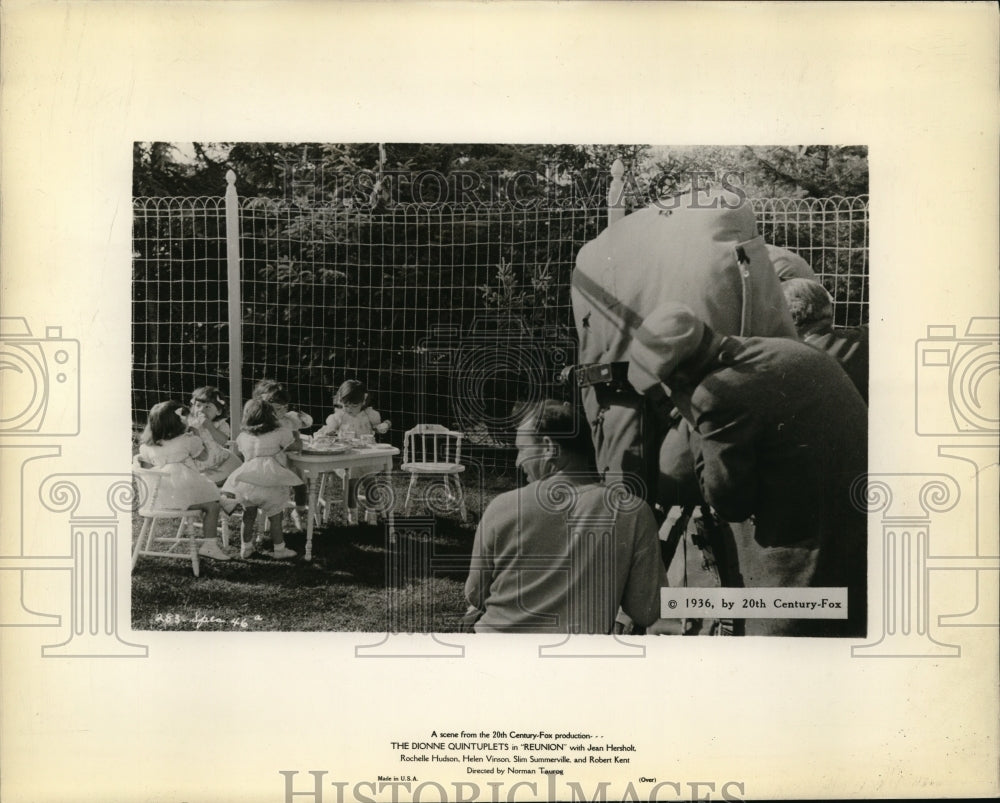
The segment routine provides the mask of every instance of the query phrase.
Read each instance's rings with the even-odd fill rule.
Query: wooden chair
[[[154,468],[144,468],[134,464],[132,470],[137,487],[138,513],[143,520],[132,557],[132,570],[141,555],[183,559],[191,561],[193,573],[196,577],[200,576],[199,549],[202,543],[215,541],[215,533],[198,536],[196,526],[204,512],[200,510],[163,507],[158,503],[161,482],[166,473]],[[157,522],[161,520],[178,520],[179,526],[175,532],[171,529],[171,534],[157,534]],[[227,518],[224,513],[220,513],[223,544],[229,545],[229,532]],[[184,552],[181,547],[188,547]]]
[[[456,503],[463,523],[468,519],[463,489],[459,476],[466,468],[461,462],[461,449],[463,434],[438,425],[420,424],[405,432],[401,471],[411,474],[404,505],[404,514],[409,515],[412,495],[417,482],[421,478],[435,479],[441,477],[447,501]]]

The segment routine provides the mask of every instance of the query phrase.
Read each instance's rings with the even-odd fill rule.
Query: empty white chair
[[[441,479],[444,492],[443,505],[436,504],[437,498],[431,495],[435,493],[433,487],[427,491],[430,508],[447,507],[454,503],[458,508],[462,521],[468,521],[463,488],[459,476],[466,468],[461,462],[461,449],[463,434],[439,425],[419,424],[405,433],[401,470],[411,475],[404,504],[404,514],[409,515],[412,493],[419,479]]]

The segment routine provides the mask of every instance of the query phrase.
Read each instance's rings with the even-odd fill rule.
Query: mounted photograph
[[[137,502],[132,531],[131,620],[133,630],[865,637],[868,617],[866,477],[868,469],[869,164],[865,145],[723,146],[253,142],[134,142],[132,175],[132,466]]]

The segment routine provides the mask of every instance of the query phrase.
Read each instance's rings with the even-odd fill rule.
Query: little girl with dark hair
[[[290,397],[284,385],[275,380],[263,379],[256,384],[253,393],[253,398],[267,402],[274,408],[279,425],[293,434],[293,442],[288,451],[299,451],[303,448],[300,430],[312,426],[314,419],[307,413],[290,409]],[[295,507],[292,511],[292,520],[296,528],[300,530],[305,529],[301,515],[307,510],[307,494],[304,484],[293,488]],[[287,467],[288,463],[286,455],[282,453],[277,458],[281,465]]]
[[[335,436],[347,441],[371,439],[372,444],[376,433],[383,434],[389,432],[390,424],[389,420],[383,421],[379,412],[368,405],[369,398],[364,386],[359,380],[348,379],[341,384],[334,396],[335,411],[326,419],[325,425],[315,432],[316,436]],[[351,479],[348,483],[345,504],[348,524],[358,524],[357,497],[358,479]],[[377,519],[374,511],[368,510],[365,519],[370,523],[375,523]]]
[[[192,394],[190,402],[190,413],[187,418],[188,427],[199,436],[204,446],[204,455],[200,458],[195,458],[195,463],[201,473],[218,485],[222,484],[241,463],[240,459],[227,448],[231,437],[231,428],[225,417],[227,405],[218,388],[211,386],[204,386],[196,389]]]
[[[286,547],[282,530],[282,514],[291,487],[303,485],[302,480],[293,472],[281,464],[279,458],[295,440],[291,430],[281,426],[274,407],[261,399],[251,399],[244,407],[242,416],[243,428],[236,440],[236,446],[246,461],[230,474],[223,487],[223,492],[232,494],[245,507],[241,535],[241,558],[250,557],[254,551],[254,526],[259,509],[267,517],[269,530],[274,547],[273,556],[278,559],[293,558],[297,553]]]
[[[380,413],[368,405],[369,398],[363,384],[357,380],[346,380],[340,386],[334,396],[335,411],[326,419],[325,425],[315,432],[317,436],[330,436],[339,435],[349,438],[356,438],[377,433],[383,434],[389,431],[390,421],[382,421]]]
[[[220,493],[215,484],[201,473],[195,461],[204,456],[204,444],[198,436],[188,431],[187,417],[189,410],[177,401],[166,401],[154,405],[149,412],[146,425],[141,435],[138,457],[139,463],[161,470],[164,475],[159,488],[158,504],[163,507],[185,510],[204,510],[203,531],[206,537],[215,537],[218,528],[220,505]],[[201,550],[207,556],[222,559],[230,558],[214,541]]]

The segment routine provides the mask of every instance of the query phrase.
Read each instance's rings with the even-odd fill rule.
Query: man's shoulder
[[[792,377],[814,376],[816,371],[822,372],[828,369],[828,361],[837,371],[836,362],[824,352],[797,339],[768,337],[732,337],[728,339],[737,347],[728,349],[728,357],[705,377],[692,392],[692,403],[699,408],[719,406],[745,408],[754,406],[753,398],[768,395],[774,390],[777,376],[786,382]]]
[[[619,526],[627,523],[635,528],[638,532],[648,531],[652,533],[654,537],[658,537],[658,526],[652,508],[642,499],[630,492],[611,498],[617,501],[615,505],[617,522]]]
[[[808,335],[803,339],[806,343],[829,354],[841,362],[868,348],[868,331],[866,326],[858,328],[845,328],[832,330],[827,332]]]
[[[595,481],[577,484],[557,482],[537,481],[520,488],[498,494],[487,506],[483,513],[482,520],[493,526],[499,526],[505,522],[516,521],[523,517],[559,513],[569,514],[571,510],[581,515],[588,511],[614,514],[616,521],[622,525],[634,523],[638,527],[657,529],[651,508],[639,497],[623,486],[608,486]]]
[[[524,486],[498,494],[489,504],[482,517],[511,515],[540,512],[559,512],[568,509],[581,501],[588,502],[605,493],[605,488],[598,481],[577,483],[558,476],[531,482]]]
[[[522,506],[521,499],[526,488],[519,488],[503,492],[492,499],[484,510],[481,518],[482,522],[496,525],[508,520],[515,519]]]
[[[749,365],[757,366],[765,375],[771,370],[780,370],[784,373],[805,370],[811,372],[836,370],[836,360],[824,349],[799,339],[766,337],[751,337],[742,340],[742,346],[731,365],[726,367],[737,371]],[[741,378],[744,382],[749,378],[742,374]]]
[[[813,350],[800,339],[788,337],[747,337],[745,338],[734,338],[742,343],[741,353],[750,355],[766,353],[787,354],[796,354]]]
[[[711,387],[708,396],[755,410],[766,417],[774,408],[758,407],[759,399],[769,399],[786,411],[790,407],[813,407],[829,410],[838,409],[838,415],[863,402],[834,349],[821,347],[813,343],[785,338],[746,338],[746,347],[726,374],[727,380]]]

